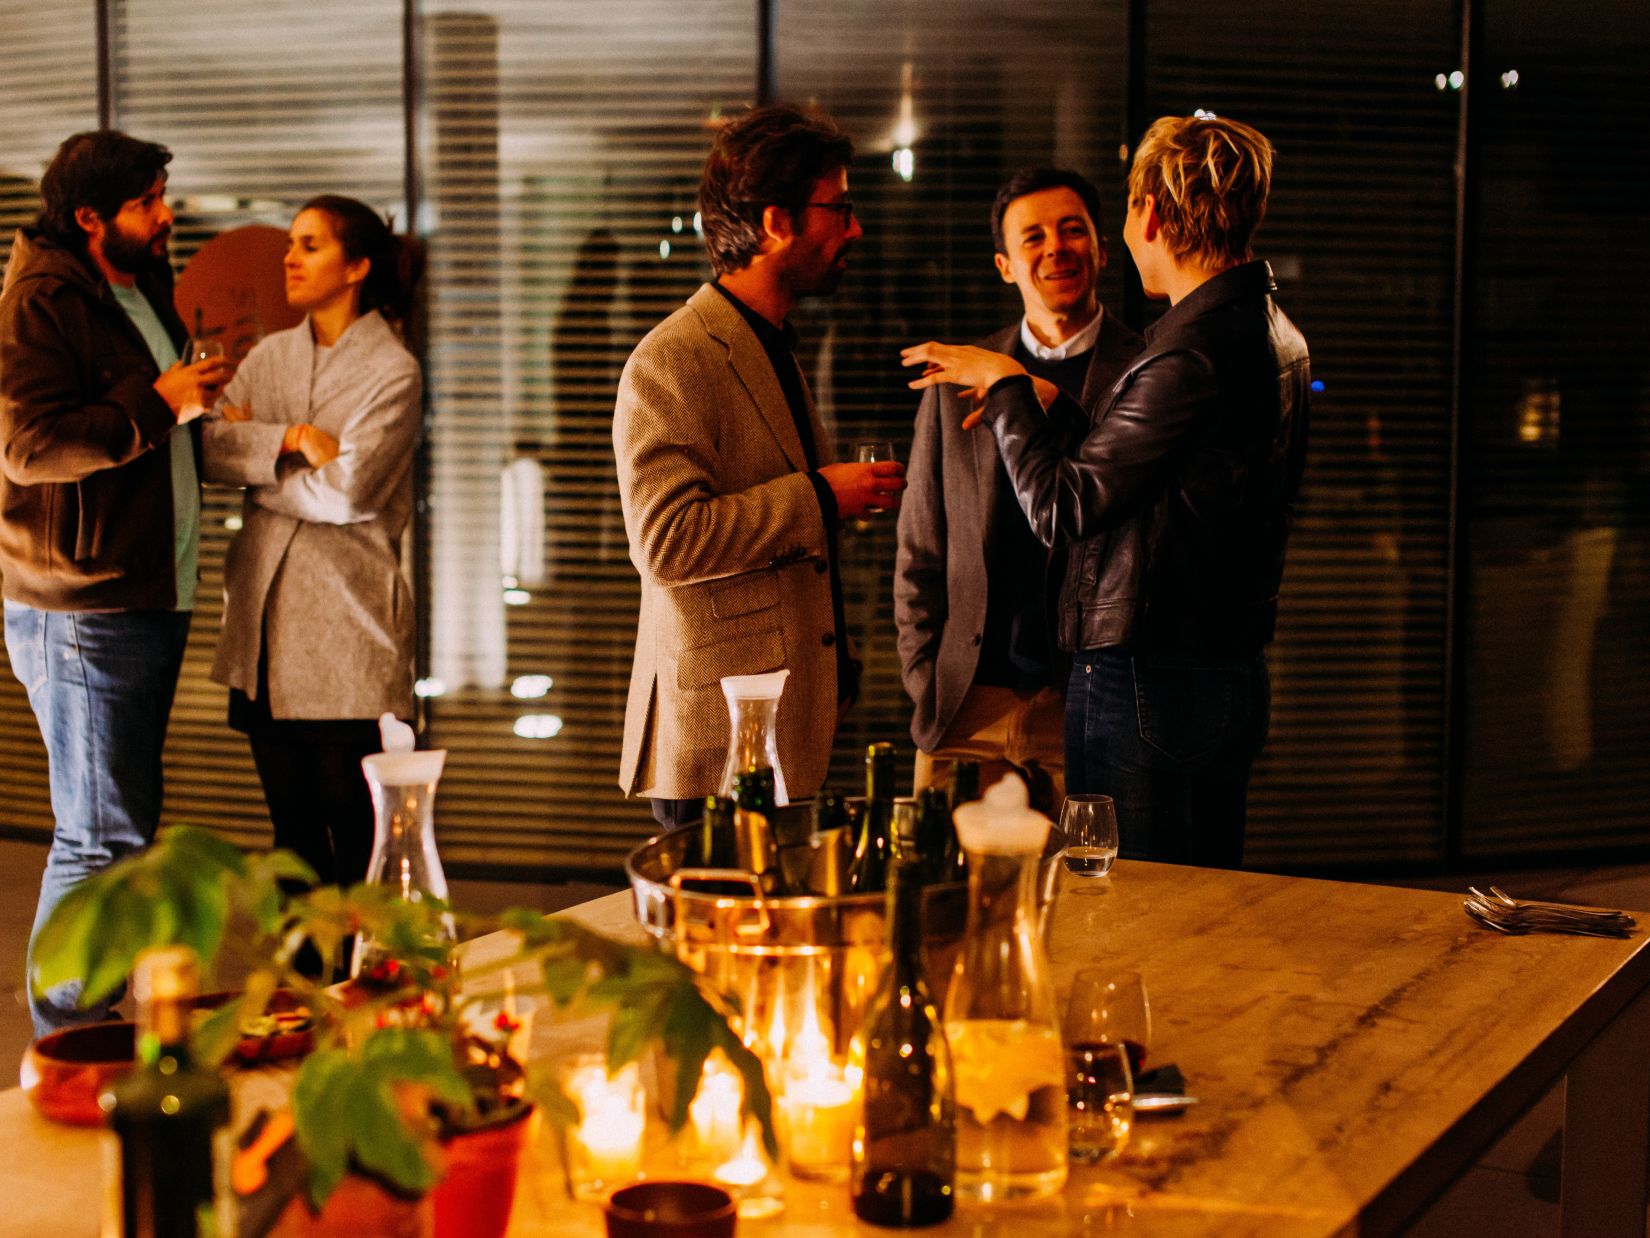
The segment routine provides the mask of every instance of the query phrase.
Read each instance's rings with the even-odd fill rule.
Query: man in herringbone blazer
[[[944,385],[926,389],[917,415],[909,467],[910,490],[900,515],[894,586],[894,610],[904,683],[914,705],[911,732],[918,747],[915,786],[948,783],[954,759],[979,760],[983,785],[1012,770],[1024,778],[1039,809],[1057,814],[1063,792],[1064,668],[1053,639],[1048,596],[1061,571],[1033,533],[1010,486],[994,440],[962,428],[967,402],[959,387]],[[1143,339],[1099,305],[1095,282],[1106,261],[1098,191],[1085,177],[1064,168],[1028,168],[1017,173],[999,189],[990,216],[1000,278],[1017,287],[1025,311],[1021,321],[983,340],[980,346],[1018,358],[1031,372],[1056,384],[1066,398],[1092,410],[1143,346]]]
[[[614,440],[621,501],[632,560],[641,576],[642,596],[619,779],[625,794],[648,797],[661,824],[682,825],[696,818],[704,796],[717,790],[729,740],[728,710],[719,684],[722,676],[791,670],[778,715],[778,756],[792,797],[809,796],[823,783],[838,713],[858,688],[844,630],[835,543],[838,521],[897,507],[904,469],[896,463],[836,464],[797,361],[788,317],[798,298],[834,292],[861,231],[846,190],[852,143],[830,120],[785,106],[753,110],[722,128],[707,161],[700,190],[701,222],[716,278],[642,340],[625,366],[615,407]]]

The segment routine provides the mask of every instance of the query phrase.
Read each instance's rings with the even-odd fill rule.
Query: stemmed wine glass
[[[1134,1119],[1133,1094],[1149,1041],[1149,1015],[1143,983],[1137,973],[1108,974],[1102,968],[1080,970],[1074,982],[1063,1028],[1067,1055],[1069,1153],[1075,1161],[1091,1163],[1117,1155],[1126,1146]]]
[[[1118,829],[1114,802],[1112,796],[1097,794],[1067,795],[1061,810],[1060,825],[1066,844],[1063,857],[1066,869],[1074,875],[1086,878],[1104,877],[1109,873],[1118,851]]]

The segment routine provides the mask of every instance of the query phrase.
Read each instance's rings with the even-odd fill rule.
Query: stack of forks
[[[1498,932],[1514,935],[1536,932],[1553,932],[1619,938],[1628,937],[1636,925],[1634,918],[1621,911],[1595,910],[1546,902],[1513,899],[1491,884],[1487,895],[1474,887],[1469,887],[1469,897],[1464,900],[1463,909],[1477,922]]]

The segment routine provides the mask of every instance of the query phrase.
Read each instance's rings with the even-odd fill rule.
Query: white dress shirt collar
[[[1058,345],[1051,347],[1042,344],[1032,332],[1026,319],[1022,318],[1020,333],[1021,342],[1032,356],[1042,361],[1060,361],[1091,350],[1096,344],[1102,326],[1103,311],[1099,311],[1087,325]]]

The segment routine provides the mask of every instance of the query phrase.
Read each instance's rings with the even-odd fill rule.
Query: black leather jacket
[[[1101,401],[1077,447],[1063,449],[1057,409],[1044,416],[1027,377],[1000,380],[991,390],[984,410],[1022,508],[1044,544],[1069,543],[1070,551],[1058,609],[1057,640],[1068,651],[1123,646],[1142,652],[1231,658],[1256,652],[1272,639],[1287,536],[1304,464],[1310,371],[1305,339],[1271,298],[1276,286],[1266,263],[1252,261],[1208,280],[1161,317],[1146,333],[1147,347]]]

